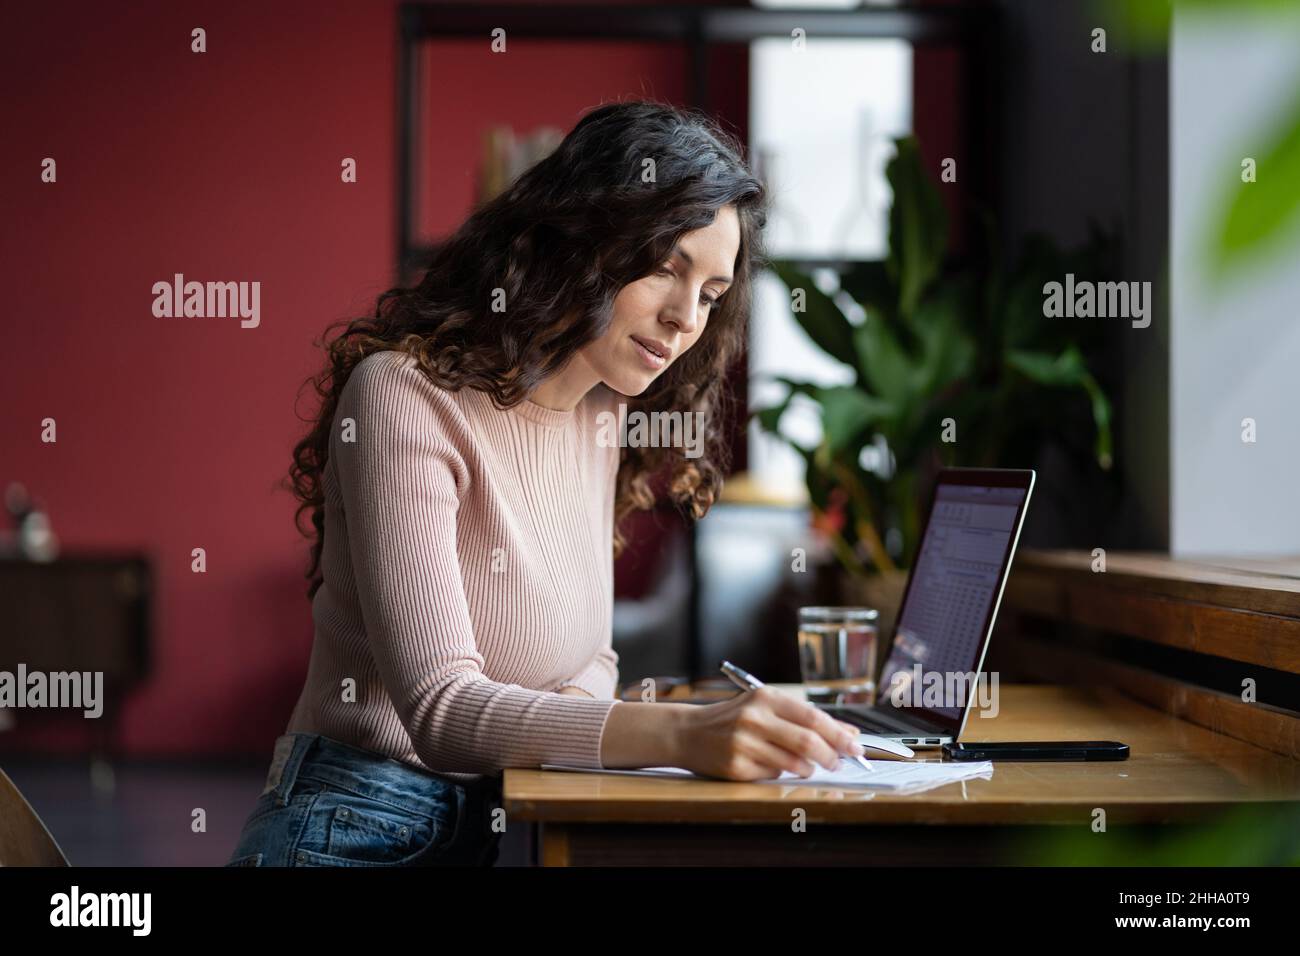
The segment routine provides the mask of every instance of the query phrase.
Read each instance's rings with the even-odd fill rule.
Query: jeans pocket
[[[402,866],[436,853],[450,841],[455,829],[455,816],[430,815],[369,798],[353,793],[326,788],[315,795],[296,857],[297,862],[320,865],[365,866]]]
[[[245,828],[250,827],[264,816],[281,808],[274,793],[266,793],[259,797],[245,820]]]

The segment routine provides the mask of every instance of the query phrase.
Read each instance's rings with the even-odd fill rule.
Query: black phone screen
[[[943,749],[946,757],[955,760],[1011,760],[1026,761],[1123,760],[1129,756],[1128,745],[1114,741],[1027,741],[1021,742],[961,743],[945,745]]]

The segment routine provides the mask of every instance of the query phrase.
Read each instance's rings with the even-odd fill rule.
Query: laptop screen
[[[974,678],[979,669],[1032,482],[1032,472],[1006,472],[1015,486],[965,483],[980,476],[978,471],[954,480],[954,472],[944,472],[935,491],[932,507],[897,620],[891,652],[882,672],[877,706],[921,707],[922,714],[945,724],[962,722],[965,706],[975,693]],[[953,689],[965,688],[954,698]]]

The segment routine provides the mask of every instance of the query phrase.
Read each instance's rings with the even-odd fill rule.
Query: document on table
[[[749,781],[753,783],[772,783],[786,785],[811,785],[882,790],[902,794],[915,793],[970,779],[989,779],[994,771],[992,761],[934,762],[871,760],[872,769],[868,770],[855,761],[844,759],[836,770],[829,770],[817,765],[813,774],[805,778],[785,770],[780,777]],[[591,773],[703,779],[719,782],[718,778],[704,777],[685,769],[673,767],[656,767],[640,769],[613,769],[597,770],[544,763],[540,769]]]

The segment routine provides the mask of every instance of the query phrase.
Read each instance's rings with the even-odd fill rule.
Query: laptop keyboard
[[[879,719],[869,712],[857,709],[837,706],[831,706],[822,708],[836,718],[855,725],[865,730],[880,733],[886,733],[917,732],[914,730],[908,731],[896,725]]]
[[[903,735],[921,738],[943,733],[937,729],[929,729],[919,724],[908,725],[900,721],[896,722],[887,720],[869,709],[840,705],[825,705],[820,707],[836,718],[852,724],[865,731],[879,735],[897,736]]]

